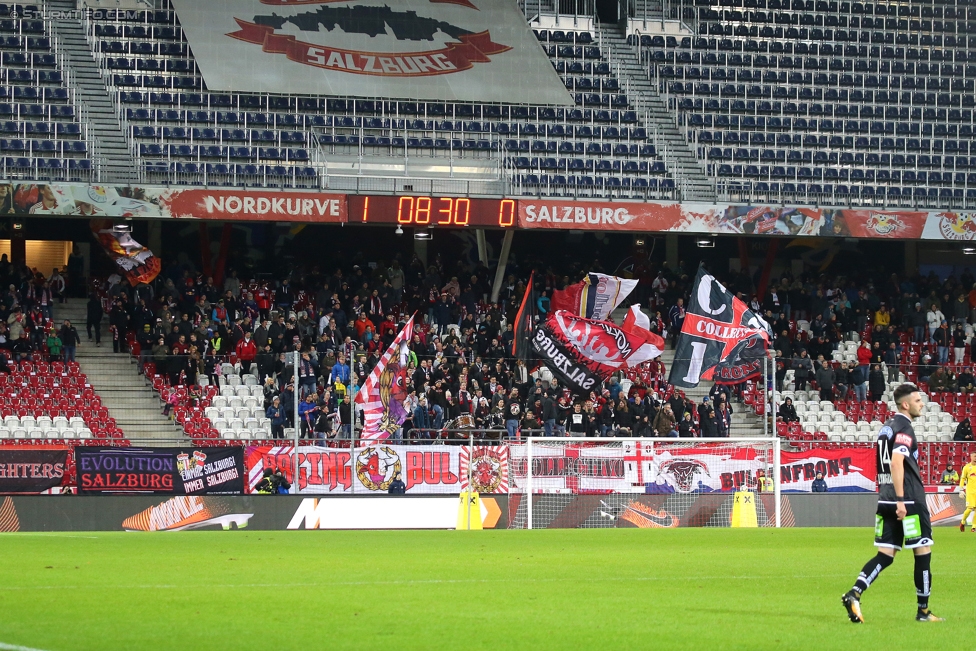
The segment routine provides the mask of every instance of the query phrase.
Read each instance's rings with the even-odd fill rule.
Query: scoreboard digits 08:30
[[[488,199],[457,197],[441,197],[425,195],[377,196],[356,196],[349,196],[350,221],[366,224],[394,224],[402,226],[459,228],[473,227],[478,228],[513,228],[516,223],[516,204],[514,199]]]

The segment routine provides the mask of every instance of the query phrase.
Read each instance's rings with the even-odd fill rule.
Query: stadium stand
[[[969,157],[973,128],[975,62],[971,47],[976,29],[976,9],[963,2],[876,3],[823,0],[747,0],[736,2],[699,1],[689,20],[696,32],[685,36],[631,35],[659,89],[668,101],[722,194],[731,198],[850,205],[961,207],[976,201],[976,159]]]
[[[70,84],[72,72],[65,56],[58,52],[56,40],[43,20],[20,18],[26,12],[37,12],[37,6],[0,4],[0,175],[8,179],[92,181],[92,154],[82,113]]]
[[[608,47],[600,45],[590,31],[538,30],[538,39],[576,101],[576,108],[495,105],[259,95],[207,92],[174,12],[166,9],[138,13],[138,20],[92,19],[85,25],[92,49],[123,119],[123,124],[146,180],[184,184],[223,184],[280,187],[319,187],[326,162],[364,157],[391,159],[451,159],[458,167],[466,161],[501,162],[516,187],[530,194],[673,198],[676,186],[640,114],[614,74]]]

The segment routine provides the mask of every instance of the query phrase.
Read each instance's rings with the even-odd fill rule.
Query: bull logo
[[[474,457],[471,470],[471,480],[472,488],[479,493],[492,493],[496,491],[501,483],[502,475],[502,461],[496,453],[490,452],[486,452],[480,456]]]
[[[660,474],[665,475],[669,475],[674,479],[673,484],[676,488],[677,492],[686,493],[694,492],[696,476],[700,473],[710,477],[710,474],[706,465],[698,460],[672,459],[663,463],[660,468]]]
[[[867,227],[873,230],[880,235],[887,235],[903,227],[902,223],[896,216],[880,213],[874,213],[867,223]]]

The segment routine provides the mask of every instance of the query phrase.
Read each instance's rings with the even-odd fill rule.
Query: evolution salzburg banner
[[[943,213],[813,208],[800,207],[749,206],[684,203],[640,203],[581,201],[557,201],[521,199],[518,206],[520,228],[536,229],[644,231],[660,232],[853,237],[899,239],[916,239],[922,237],[928,220],[942,219]],[[976,225],[971,231],[976,235]]]
[[[467,485],[467,447],[440,445],[381,445],[357,448],[352,455],[349,450],[314,446],[298,446],[299,492],[310,494],[356,494],[361,495],[386,493],[395,476],[400,475],[408,494],[457,494]],[[472,466],[472,483],[484,492],[508,492],[508,456],[503,450],[492,447],[476,447],[470,462]],[[293,446],[254,446],[246,450],[247,492],[254,492],[266,468],[281,469],[289,481],[293,483]],[[462,448],[466,452],[462,464]]]
[[[200,449],[79,446],[76,450],[77,483],[80,494],[120,493],[144,493],[190,495],[215,494],[242,494],[244,487],[243,448],[231,446]]]
[[[346,195],[303,191],[219,189],[174,189],[157,186],[138,187],[60,183],[13,183],[8,185],[0,181],[0,213],[6,213],[9,209],[18,214],[87,216],[92,218],[115,217],[202,219],[237,221],[251,220],[329,223],[345,223],[347,219]]]
[[[571,98],[533,34],[516,2],[507,0],[359,0],[206,0],[173,0],[184,32],[210,90],[306,94],[312,89],[321,95],[402,98],[412,100],[457,100],[527,104],[572,104]]]

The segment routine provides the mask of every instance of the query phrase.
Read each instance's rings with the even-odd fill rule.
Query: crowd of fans
[[[524,294],[529,268],[512,265],[496,302],[489,302],[493,273],[484,265],[467,266],[438,257],[426,267],[416,256],[328,270],[297,267],[278,281],[241,280],[232,270],[220,284],[178,264],[170,267],[153,284],[131,287],[116,275],[90,295],[86,332],[100,346],[102,315],[107,314],[113,351],[138,353],[140,371],[148,361],[174,385],[219,384],[229,361],[238,373],[254,373],[264,388],[264,409],[276,437],[293,424],[296,399],[303,435],[320,439],[348,436],[351,424],[351,393],[360,385],[411,314],[416,314],[406,406],[409,417],[399,435],[404,440],[429,440],[445,429],[492,429],[511,437],[527,429],[551,435],[727,436],[742,387],[713,387],[703,402],[696,404],[667,384],[665,366],[658,361],[625,377],[614,377],[586,396],[574,396],[545,372],[512,357],[513,322]],[[913,371],[933,391],[973,391],[976,381],[964,353],[976,311],[976,280],[968,273],[942,280],[934,276],[905,278],[894,275],[878,285],[868,278],[808,274],[771,279],[761,295],[756,291],[764,279],[742,271],[718,278],[773,326],[777,386],[781,390],[790,369],[795,389],[815,388],[823,399],[878,399],[898,371]],[[65,278],[56,272],[49,279],[0,260],[0,282],[11,286],[1,305],[0,346],[23,356],[40,349],[70,360],[78,333],[67,323],[49,340],[50,307],[65,295]],[[671,341],[680,330],[694,273],[680,264],[674,270],[663,264],[643,281],[630,299],[650,311],[651,328]],[[556,271],[553,267],[536,263],[537,309],[544,317],[552,292],[578,280],[586,271],[606,271],[597,262]],[[856,362],[838,363],[831,357],[838,344],[857,332],[862,336]],[[905,342],[922,342],[931,353],[909,370],[905,363]],[[797,418],[788,400],[777,415],[788,422]],[[296,373],[290,352],[301,354]]]

